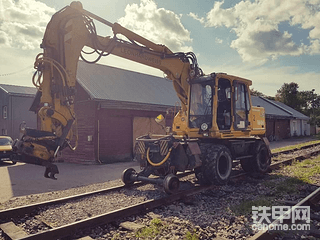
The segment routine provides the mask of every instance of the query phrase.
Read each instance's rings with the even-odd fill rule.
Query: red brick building
[[[59,159],[67,162],[88,163],[124,161],[132,159],[134,143],[135,138],[150,132],[159,133],[164,133],[164,130],[153,120],[160,114],[164,114],[167,109],[175,105],[179,101],[172,86],[172,82],[162,78],[120,69],[98,64],[87,64],[81,61],[79,61],[77,76],[78,79],[76,87],[77,91],[75,105],[79,138],[77,151],[73,152],[68,149],[64,149]]]

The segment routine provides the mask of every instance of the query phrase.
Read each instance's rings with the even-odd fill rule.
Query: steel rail
[[[113,191],[117,191],[121,189],[132,187],[137,187],[142,186],[147,184],[149,183],[141,182],[137,182],[131,185],[121,185],[104,189],[89,192],[60,198],[32,204],[3,210],[0,211],[0,219],[5,219],[30,213],[40,207],[48,206],[57,204],[61,204],[70,201],[82,198],[88,197],[93,195],[102,194],[108,193]],[[193,173],[194,172],[188,171],[187,172],[176,174],[180,178],[184,177]]]
[[[50,236],[54,239],[58,236],[70,236],[75,231],[84,227],[88,227],[108,223],[115,220],[117,218],[121,218],[139,213],[142,211],[148,211],[152,209],[181,199],[186,196],[193,195],[217,187],[214,185],[210,186],[197,186],[191,189],[179,192],[179,193],[159,199],[151,200],[108,213],[97,216],[60,227],[43,232],[31,235],[24,239],[43,239],[44,235],[46,239],[51,239]],[[111,191],[115,191],[125,187],[127,185],[122,185],[110,188],[91,192],[43,202],[25,206],[0,211],[0,218],[7,218],[28,213],[39,207],[57,204],[80,198]],[[300,154],[300,155],[271,165],[271,169],[275,169],[281,165],[286,164],[294,160],[303,158],[305,155],[309,156],[320,152],[319,150],[317,150],[307,154]],[[232,180],[246,175],[248,173],[241,173],[231,177]],[[187,176],[193,172],[179,173],[179,177]],[[134,186],[144,185],[146,183],[135,183]],[[308,146],[313,148],[314,144]]]
[[[281,154],[285,154],[301,150],[310,148],[320,145],[320,142],[316,143],[314,143],[302,146],[303,147],[297,147],[292,149],[284,150],[276,152],[274,152],[272,153],[272,157],[274,157]]]
[[[42,239],[50,240],[54,240],[56,239],[70,236],[78,230],[95,226],[109,223],[118,219],[124,218],[132,215],[144,213],[149,211],[155,208],[180,200],[184,198],[201,192],[213,188],[213,186],[198,186],[191,189],[185,190],[172,195],[169,195],[163,198],[145,201],[145,202],[126,207],[121,209],[112,211],[105,214],[98,215],[93,217],[82,220],[46,231],[30,235],[19,239],[23,240],[44,240]]]
[[[80,229],[106,224],[119,219],[133,215],[144,213],[158,207],[172,203],[172,202],[180,200],[188,196],[194,195],[217,187],[218,186],[212,185],[210,186],[196,186],[190,189],[178,192],[178,193],[161,198],[160,199],[148,200],[144,202],[117,210],[89,218],[56,228],[52,229],[42,232],[27,236],[28,237],[20,238],[25,240],[29,239],[36,240],[49,239],[47,240],[70,236]],[[280,163],[276,163],[271,166],[276,167],[282,164],[287,163],[296,159],[294,156],[293,158],[285,160]],[[231,177],[234,179],[246,175],[245,173],[241,173],[237,175]],[[319,154],[320,150],[318,150],[313,152]],[[300,154],[299,157],[303,157]],[[307,154],[309,157],[310,153]]]
[[[296,207],[308,205],[310,205],[310,201],[311,203],[313,198],[319,198],[320,194],[320,187],[314,191],[309,195],[303,199],[291,208],[286,212],[271,223],[270,222],[269,226],[274,226],[278,225],[281,220],[285,219],[286,214],[287,215],[291,215],[293,209]],[[266,230],[259,232],[250,238],[249,240],[269,240],[274,239],[275,235],[272,231]]]
[[[272,169],[272,170],[282,165],[283,164],[287,164],[295,160],[301,160],[320,153],[320,150],[314,150],[314,151],[307,153],[308,154],[302,153],[297,156],[291,157],[291,158],[276,162],[270,165],[270,169]]]
[[[40,207],[47,206],[64,203],[68,201],[75,200],[81,198],[87,197],[98,194],[102,194],[107,193],[112,191],[116,191],[121,189],[127,187],[126,185],[121,185],[113,187],[99,190],[98,190],[86,193],[79,194],[62,198],[50,200],[48,201],[32,204],[9,209],[3,210],[0,211],[0,219],[17,216],[29,213],[36,209]],[[287,150],[279,152],[273,153],[272,156],[282,154],[299,150],[301,150],[302,148],[296,148],[292,150]],[[304,146],[303,147],[303,150],[304,149],[320,145],[320,143],[315,143],[317,144],[312,144]],[[181,173],[177,175],[180,178],[188,175],[192,173],[193,172],[184,172],[186,173]],[[143,183],[139,182],[132,185],[130,186],[132,186],[138,187],[148,183]],[[276,164],[279,165],[284,163],[288,161],[283,161]],[[245,175],[246,174],[241,174],[241,176]]]
[[[275,169],[282,165],[283,164],[287,164],[295,160],[304,158],[310,156],[310,155],[319,154],[320,150],[315,150],[310,153],[306,154],[301,154],[295,157],[288,159],[275,163],[270,166],[271,169]],[[265,231],[260,231],[249,239],[250,240],[269,240],[274,239],[274,234],[267,230],[263,230]],[[318,198],[320,197],[320,188],[319,188],[313,192],[305,198],[295,205],[295,207],[306,205],[307,203],[311,203],[313,199]],[[288,212],[285,213],[270,224],[268,225],[270,226],[274,226],[278,224],[280,220],[284,218],[284,215],[292,213],[291,212],[292,207]]]

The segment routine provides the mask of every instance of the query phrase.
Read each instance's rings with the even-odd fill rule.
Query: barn
[[[164,129],[153,120],[160,114],[165,114],[166,110],[172,108],[175,112],[178,108],[179,101],[172,86],[172,82],[162,78],[139,73],[98,64],[89,64],[79,61],[76,87],[77,91],[75,107],[79,137],[78,149],[74,152],[68,149],[63,150],[59,157],[60,161],[91,164],[100,163],[107,163],[131,160],[133,153],[135,138],[150,132],[157,133],[165,133]],[[35,113],[28,111],[36,93],[37,88],[0,84],[0,101],[2,113],[0,120],[1,135],[7,135],[15,138],[19,138],[19,124],[24,121],[31,128],[37,128],[37,118]],[[252,96],[252,105],[264,107],[266,111],[266,135],[270,141],[296,136],[310,135],[310,126],[308,117],[282,103],[259,97]]]
[[[294,136],[306,136],[310,135],[310,130],[309,117],[308,117],[286,105],[280,102],[275,101],[271,100],[261,97],[252,96],[252,104],[256,106],[260,106],[265,108],[266,114],[266,135],[270,141],[276,141],[280,139],[288,138]]]
[[[164,129],[154,121],[154,118],[160,114],[165,114],[166,110],[170,108],[175,108],[179,102],[171,82],[163,78],[148,75],[98,64],[88,64],[79,60],[76,86],[77,92],[75,103],[75,110],[77,117],[77,122],[79,138],[78,147],[75,153],[68,149],[63,150],[59,158],[60,161],[92,164],[99,163],[109,163],[121,161],[127,161],[132,159],[135,138],[150,132],[157,133],[165,133]],[[271,141],[298,135],[311,133],[301,130],[309,128],[305,125],[309,118],[282,104],[260,97],[252,97],[252,105],[264,107],[266,111],[267,131],[267,136]]]
[[[35,87],[27,87],[11,85],[4,84],[0,84],[0,98],[1,116],[0,121],[1,135],[5,135],[9,136],[14,139],[19,138],[20,132],[19,127],[22,122],[26,123],[28,127],[35,128],[37,127],[37,116],[35,113],[28,111],[32,103],[34,98],[37,91]]]
[[[77,117],[77,121],[79,138],[77,151],[73,152],[68,149],[63,150],[59,159],[67,162],[88,163],[97,163],[95,162],[109,163],[119,161],[124,161],[132,159],[135,138],[150,132],[157,133],[165,133],[164,129],[153,120],[160,114],[165,114],[166,110],[175,106],[178,101],[176,94],[172,86],[172,82],[164,78],[157,77],[98,64],[88,64],[79,60],[77,76],[78,79],[76,88],[77,92],[75,103],[75,110]]]

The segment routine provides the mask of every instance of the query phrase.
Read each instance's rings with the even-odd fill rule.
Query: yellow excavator
[[[170,194],[179,188],[179,181],[175,173],[193,169],[201,184],[226,184],[230,177],[234,161],[240,161],[243,170],[255,174],[262,174],[268,171],[271,157],[268,141],[265,137],[265,112],[263,107],[252,107],[249,86],[253,83],[249,80],[223,73],[213,73],[205,75],[199,67],[194,53],[173,52],[164,45],[156,44],[123,27],[117,23],[111,23],[83,9],[82,4],[75,1],[53,15],[47,26],[41,46],[44,52],[37,56],[34,66],[36,70],[32,80],[38,90],[33,105],[37,107],[40,129],[21,128],[21,139],[14,140],[13,148],[15,155],[15,160],[46,166],[45,177],[56,179],[55,174],[59,173],[57,166],[53,163],[59,151],[67,147],[74,150],[78,139],[74,106],[77,65],[80,57],[85,61],[83,47],[90,47],[98,56],[93,63],[98,61],[101,57],[111,54],[159,69],[164,72],[167,78],[172,80],[173,86],[181,103],[181,108],[175,115],[169,132],[165,135],[148,135],[137,138],[135,152],[135,158],[139,161],[143,170],[138,173],[131,169],[123,170],[122,179],[125,184],[131,184],[136,181],[146,181],[163,184],[165,191]],[[94,20],[98,21],[112,28],[113,36],[98,36]],[[155,174],[160,178],[150,178]]]

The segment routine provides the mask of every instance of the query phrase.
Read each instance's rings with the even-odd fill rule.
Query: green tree
[[[250,94],[253,96],[258,96],[266,98],[270,100],[275,100],[275,97],[269,96],[266,95],[261,92],[258,92],[260,91],[253,89],[255,88],[251,88],[250,90]]]
[[[250,94],[253,96],[259,96],[264,97],[265,96],[262,92],[258,92],[260,91],[253,89],[255,88],[251,88],[250,90]]]
[[[300,97],[298,89],[299,87],[297,83],[292,82],[290,83],[284,83],[278,91],[277,89],[277,93],[275,99],[277,101],[282,102],[287,105],[298,111],[301,111],[303,103],[301,98]]]
[[[313,112],[314,104],[314,100],[315,96],[314,91],[302,91],[300,92],[299,93],[299,97],[301,101],[301,109],[302,113],[308,116],[310,116]]]
[[[315,88],[310,91],[298,91],[299,87],[297,83],[292,82],[290,83],[284,83],[281,88],[277,91],[276,100],[282,102],[287,105],[300,112],[310,117],[310,123],[313,124],[320,125],[320,95],[315,94]]]

